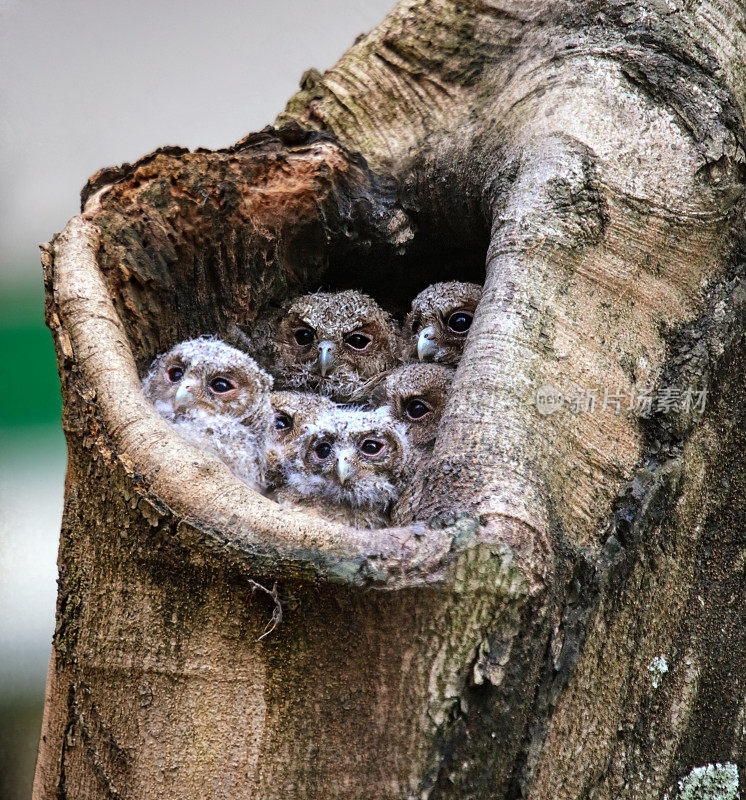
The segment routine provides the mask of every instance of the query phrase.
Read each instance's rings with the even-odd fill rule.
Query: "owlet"
[[[208,336],[182,342],[155,359],[143,381],[144,392],[161,415],[190,443],[217,456],[227,464],[236,476],[255,488],[263,484],[265,468],[265,449],[273,418],[270,402],[271,378],[249,356],[214,337]]]
[[[477,284],[458,282],[445,282],[431,285],[414,298],[411,310],[404,324],[405,345],[403,355],[405,361],[425,361],[457,366],[460,360],[476,307],[481,296],[482,287]]]

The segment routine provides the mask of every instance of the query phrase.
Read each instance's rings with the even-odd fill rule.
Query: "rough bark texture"
[[[98,173],[83,191],[84,210],[44,252],[48,320],[58,351],[69,456],[56,629],[35,787],[36,798],[547,798],[676,798],[678,781],[699,765],[724,761],[746,767],[744,352],[745,313],[743,221],[746,8],[742,2],[595,2],[406,0],[323,75],[311,69],[274,127],[217,152],[164,149],[134,164]],[[359,532],[279,508],[239,483],[224,466],[180,441],[154,414],[139,390],[138,370],[181,338],[215,331],[229,338],[286,295],[319,287],[361,286],[398,312],[420,288],[442,278],[484,279],[485,287],[428,474],[399,513],[409,527]],[[648,416],[628,400],[652,385],[659,399],[690,388],[708,392],[705,413],[667,410],[659,400]],[[539,414],[535,394],[545,385],[571,398],[578,389],[598,392],[593,412]],[[285,607],[282,625],[260,640],[274,605],[251,581],[277,585]],[[626,398],[619,413],[605,392]]]

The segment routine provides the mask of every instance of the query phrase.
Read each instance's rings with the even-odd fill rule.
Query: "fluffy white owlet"
[[[476,307],[481,296],[482,287],[477,284],[458,282],[446,282],[433,284],[416,296],[412,302],[412,307],[404,325],[405,344],[403,354],[405,361],[425,361],[457,366],[460,360]]]
[[[400,330],[394,319],[369,297],[359,292],[350,290],[336,293],[318,293],[295,298],[274,331],[272,369],[278,388],[317,392],[338,402],[347,402],[359,395],[362,387],[378,375],[396,364],[401,347]]]
[[[143,381],[144,391],[160,415],[170,422],[179,435],[194,445],[217,456],[227,464],[235,475],[256,489],[264,481],[266,441],[274,418],[269,398],[273,380],[249,356],[214,337],[203,337],[182,342],[155,359]]]
[[[385,407],[370,411],[351,408],[339,408],[321,414],[315,424],[294,443],[285,472],[287,483],[277,491],[277,501],[299,506],[319,516],[363,528],[379,527],[388,523],[390,510],[397,499],[407,475],[407,446],[405,427],[393,420]]]
[[[315,423],[322,412],[336,409],[334,402],[320,395],[309,393],[285,391],[271,393],[270,399],[274,416],[273,426],[270,432],[266,451],[267,467],[267,483],[269,487],[276,487],[284,483],[284,471],[293,443]]]

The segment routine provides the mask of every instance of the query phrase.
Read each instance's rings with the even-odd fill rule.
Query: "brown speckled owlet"
[[[294,442],[315,423],[322,412],[336,409],[334,402],[320,395],[309,393],[289,391],[272,392],[270,399],[274,415],[273,427],[270,433],[267,448],[267,483],[270,488],[276,488],[284,483],[284,471]]]
[[[158,411],[182,437],[194,445],[217,456],[227,464],[235,475],[257,489],[264,481],[266,443],[274,419],[269,397],[273,381],[249,356],[214,337],[202,337],[182,342],[155,359],[143,381],[144,392]]]
[[[387,406],[393,418],[405,425],[408,437],[415,452],[431,452],[454,374],[454,369],[439,364],[413,363],[398,367],[388,375],[383,385],[382,400]]]
[[[378,375],[396,365],[401,347],[400,330],[395,320],[366,295],[352,290],[340,292],[311,294],[294,299],[275,328],[273,334],[271,368],[277,388],[317,392],[338,402],[347,402],[359,395],[362,387]]]
[[[376,397],[386,403],[393,417],[405,424],[410,445],[409,470],[410,478],[404,486],[392,515],[392,523],[397,524],[407,524],[413,521],[411,511],[418,507],[427,483],[427,468],[432,456],[434,445],[449,393],[455,370],[440,364],[414,363],[401,366],[390,374],[381,388],[376,393]]]
[[[434,362],[455,366],[459,363],[474,313],[482,292],[482,287],[477,284],[458,282],[446,282],[433,284],[416,296],[404,325],[403,333],[405,340],[403,360]]]

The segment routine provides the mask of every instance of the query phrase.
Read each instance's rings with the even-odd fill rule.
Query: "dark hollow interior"
[[[210,214],[196,226],[192,218],[166,217],[157,207],[136,213],[103,213],[97,221],[104,238],[99,260],[111,296],[127,333],[141,375],[155,356],[183,340],[212,333],[240,346],[231,332],[238,326],[250,337],[254,321],[289,298],[308,292],[356,288],[370,295],[402,322],[416,294],[434,282],[449,280],[483,283],[488,235],[476,235],[468,248],[445,233],[415,228],[417,232],[401,254],[386,243],[354,239],[330,245],[315,225],[284,231],[282,236],[270,235],[251,226],[237,225],[230,215]]]
[[[473,249],[467,250],[436,241],[427,241],[418,236],[404,255],[349,254],[337,260],[332,258],[319,286],[306,286],[307,290],[323,289],[329,291],[348,289],[357,289],[373,297],[383,307],[401,322],[409,311],[412,299],[422,290],[435,282],[455,280],[482,284],[484,280],[487,240],[475,244]]]

